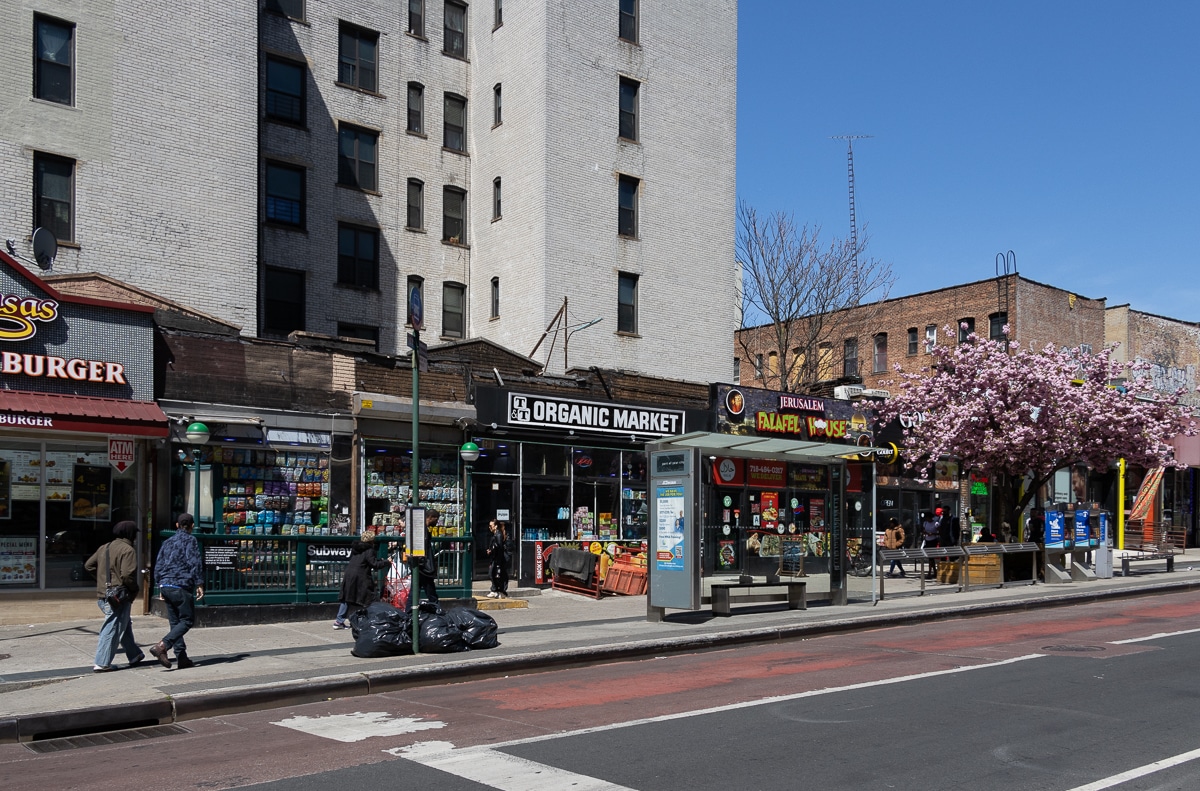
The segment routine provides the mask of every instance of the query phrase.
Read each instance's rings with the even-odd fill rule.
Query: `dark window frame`
[[[424,230],[424,182],[416,178],[409,178],[407,182],[406,197],[406,228],[412,230]]]
[[[407,33],[421,39],[425,40],[425,0],[409,0],[408,21]]]
[[[338,223],[338,241],[337,284],[365,290],[379,290],[379,275],[380,229],[348,223]],[[362,256],[361,241],[368,238],[372,240],[372,256]],[[343,241],[347,238],[346,234],[353,234],[353,254],[344,253]]]
[[[274,55],[267,55],[265,59],[264,72],[264,116],[268,120],[304,126],[306,122],[307,91],[308,73],[305,63]],[[277,87],[273,88],[271,79],[272,65],[297,70],[299,74],[299,96]],[[283,112],[279,110],[280,105],[295,102],[296,107],[294,113]]]
[[[265,7],[267,11],[292,19],[299,21],[306,21],[306,4],[305,0],[266,0]],[[298,15],[291,11],[298,7],[299,9]]]
[[[379,53],[380,35],[378,31],[374,31],[348,22],[340,21],[338,40],[338,74],[337,81],[339,85],[374,94],[378,94],[379,80]],[[369,59],[364,51],[364,45],[369,45],[371,50]],[[347,49],[347,44],[352,45],[351,49]]]
[[[907,328],[907,356],[916,356],[919,352],[920,348],[918,328],[914,327]]]
[[[407,85],[407,110],[406,131],[410,134],[425,136],[424,127],[424,98],[425,90],[423,84],[411,81]]]
[[[493,31],[503,26],[503,0],[494,0],[494,22]]]
[[[443,54],[448,56],[466,60],[467,56],[468,10],[468,6],[456,0],[446,0],[444,4],[444,32]],[[461,19],[461,30],[456,30],[450,26],[452,21]],[[451,9],[455,9],[455,13],[451,14]]]
[[[639,276],[632,273],[618,272],[618,304],[617,329],[619,333],[634,335],[638,334],[638,296]]]
[[[379,327],[375,326],[342,322],[338,322],[336,332],[337,337],[342,338],[349,338],[361,340],[368,340],[373,342],[375,351],[379,351]]]
[[[618,135],[621,139],[635,142],[639,142],[639,101],[641,82],[625,77],[619,77],[619,118]]]
[[[1008,317],[1006,311],[1000,311],[989,315],[989,339],[996,341],[1006,340],[1007,336],[1002,328],[1008,324]]]
[[[267,266],[264,273],[263,308],[260,329],[260,336],[285,337],[292,331],[305,331],[306,295],[306,273],[301,270]],[[295,278],[299,285],[299,301],[281,300],[278,295],[288,292],[279,282],[272,282],[272,276]],[[298,318],[299,322],[291,321],[271,322],[275,318]]]
[[[493,181],[493,221],[502,219],[502,206],[501,202],[502,196],[502,177],[497,176]]]
[[[442,298],[442,316],[441,337],[461,338],[465,337],[466,311],[466,285],[457,282],[447,281],[443,283]],[[456,295],[458,300],[457,310],[453,310],[451,295]]]
[[[957,335],[959,344],[967,342],[968,336],[975,331],[975,321],[973,317],[966,317],[958,320],[957,325]],[[967,328],[963,329],[963,324],[968,324]]]
[[[466,136],[468,115],[467,104],[467,99],[461,95],[445,92],[443,108],[443,148],[457,153],[466,154]],[[452,111],[455,107],[459,108],[455,112],[461,119],[461,124],[452,123]]]
[[[855,377],[859,376],[858,354],[858,338],[846,338],[843,343],[843,377]]]
[[[58,242],[74,242],[76,227],[76,160],[35,151],[34,158],[33,210],[35,225],[53,233]],[[68,196],[50,194],[45,179],[46,175],[66,179]],[[46,172],[55,168],[61,168],[66,170],[53,173]]]
[[[76,24],[59,18],[41,14],[34,14],[33,41],[33,97],[40,100],[68,106],[75,106],[76,94],[75,76],[76,66]],[[65,33],[66,40],[64,46],[67,63],[61,63],[51,57],[42,57],[43,29],[57,28]]]
[[[634,239],[638,238],[639,222],[638,202],[641,180],[621,173],[618,177],[618,236]]]
[[[443,190],[442,231],[442,241],[450,244],[465,245],[465,228],[467,191],[457,187],[445,186]],[[452,204],[451,195],[457,203],[458,209],[457,217],[451,214],[450,209]]]
[[[498,319],[500,315],[500,278],[494,275],[491,279],[490,312],[490,319]]]
[[[304,167],[275,160],[266,160],[264,168],[264,200],[263,215],[266,223],[301,229],[306,228],[306,213],[307,209],[306,192],[307,171]],[[273,171],[284,171],[299,175],[299,194],[293,199],[277,190],[275,194],[272,193],[272,180],[271,175]],[[282,203],[295,203],[295,219],[281,218],[280,213],[272,209],[273,199]]]
[[[338,184],[368,192],[378,192],[378,174],[379,132],[369,129],[348,124],[340,124],[338,132]],[[372,141],[374,158],[370,160],[362,159],[361,142],[364,138]],[[352,135],[354,152],[352,156],[348,156],[343,152],[346,135]],[[363,171],[364,167],[370,167],[370,183],[366,185]]]
[[[618,38],[633,44],[638,44],[639,13],[638,0],[619,0],[619,15]]]
[[[500,126],[503,122],[502,107],[502,83],[496,83],[493,88],[493,128]]]

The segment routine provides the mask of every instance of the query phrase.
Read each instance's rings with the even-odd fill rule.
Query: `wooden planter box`
[[[998,585],[1002,583],[1002,557],[998,555],[977,555],[968,558],[969,570],[969,580],[971,585],[980,584],[984,585],[991,584]]]

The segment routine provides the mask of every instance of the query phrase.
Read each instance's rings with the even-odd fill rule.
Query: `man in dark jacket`
[[[195,663],[187,656],[184,635],[193,626],[195,601],[203,597],[203,566],[199,543],[193,535],[194,517],[187,513],[181,513],[176,521],[177,532],[165,541],[160,549],[155,569],[155,579],[158,585],[160,596],[166,603],[170,630],[149,652],[168,670],[172,664],[168,653],[173,647],[179,669],[191,668]]]
[[[131,619],[132,604],[137,592],[137,553],[132,543],[138,532],[136,524],[131,521],[121,521],[113,527],[114,540],[100,547],[85,563],[85,569],[96,575],[98,603],[105,619],[100,631],[93,672],[106,672],[118,669],[111,663],[119,645],[125,652],[131,668],[144,660],[144,654],[138,646],[133,634]],[[124,602],[114,604],[107,599],[106,592],[109,585],[120,585],[127,589],[129,595]]]
[[[439,600],[436,585],[436,557],[437,553],[427,548],[425,555],[418,559],[416,570],[418,571],[419,594],[424,599],[434,604]],[[435,509],[426,509],[426,536],[428,537],[429,529],[436,525],[440,518],[440,513]],[[411,590],[406,610],[411,612],[418,594],[418,590]],[[406,563],[410,561],[410,556],[405,552],[401,559]]]

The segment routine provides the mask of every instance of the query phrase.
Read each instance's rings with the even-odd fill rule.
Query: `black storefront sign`
[[[512,428],[545,429],[643,438],[672,436],[683,433],[688,422],[685,410],[611,402],[599,402],[524,392],[502,391],[486,391],[480,387],[477,405],[481,423],[492,422]]]

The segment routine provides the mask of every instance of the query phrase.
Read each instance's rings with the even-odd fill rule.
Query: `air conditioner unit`
[[[836,399],[849,400],[863,394],[864,390],[863,386],[853,385],[835,386],[833,393]]]
[[[890,392],[882,389],[863,389],[860,394],[865,397],[878,398],[886,398],[890,397]]]

